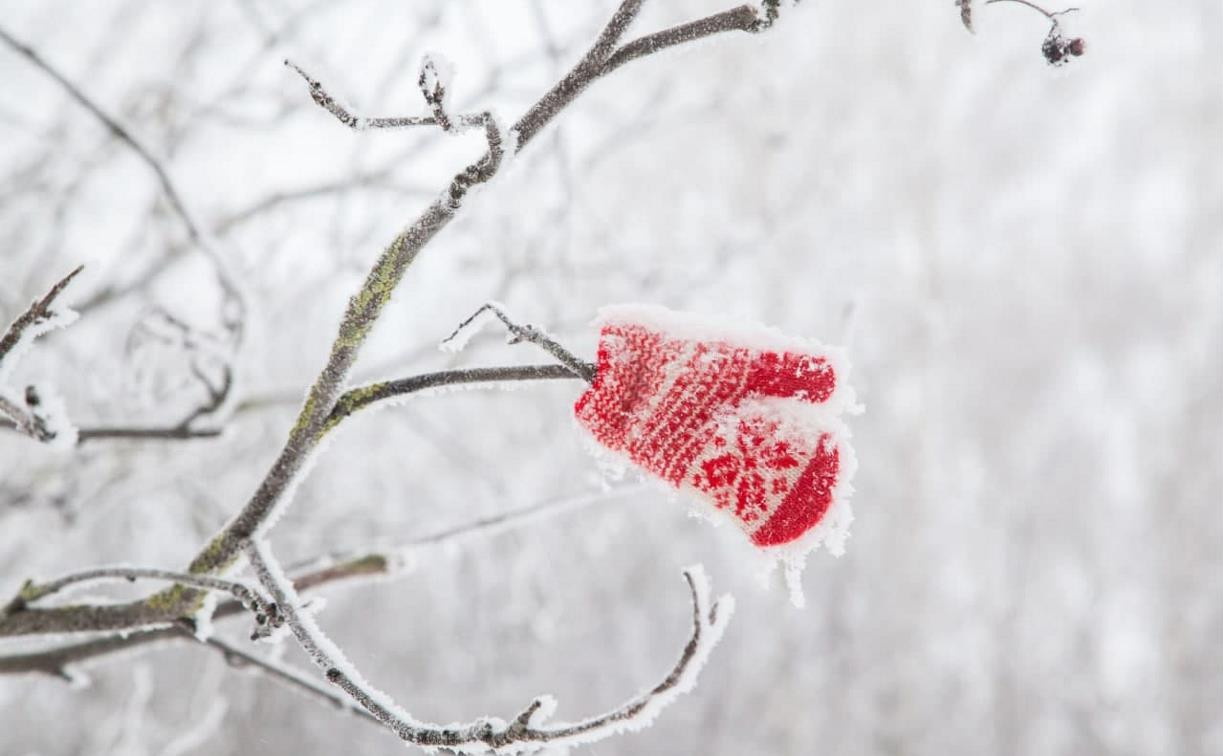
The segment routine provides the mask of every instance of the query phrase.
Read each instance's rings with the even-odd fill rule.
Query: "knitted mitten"
[[[711,328],[688,316],[655,307],[625,306],[603,310],[595,381],[574,405],[577,419],[601,445],[678,488],[689,490],[733,517],[758,547],[789,544],[812,530],[847,491],[853,465],[846,432],[837,415],[852,403],[852,392],[842,385],[841,357],[819,346],[765,329],[727,331]]]

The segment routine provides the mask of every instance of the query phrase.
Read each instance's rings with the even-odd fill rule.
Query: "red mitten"
[[[794,543],[815,530],[834,508],[844,510],[837,519],[842,527],[849,522],[846,498],[855,461],[840,413],[853,406],[852,392],[845,384],[845,362],[840,355],[817,344],[783,336],[769,328],[714,328],[690,316],[651,306],[621,306],[602,310],[596,380],[574,405],[577,418],[600,445],[675,486],[693,492],[735,520],[757,546],[770,547]]]

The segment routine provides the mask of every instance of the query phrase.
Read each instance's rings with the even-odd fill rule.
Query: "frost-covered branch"
[[[520,325],[510,319],[501,307],[494,303],[486,303],[461,323],[442,343],[443,348],[460,350],[474,330],[481,317],[490,313],[498,319],[511,334],[510,344],[525,342],[533,343],[548,352],[576,376],[588,382],[593,382],[595,371],[593,365],[580,359],[540,329],[530,325]]]
[[[307,673],[287,664],[251,653],[241,647],[214,636],[206,639],[204,643],[221,653],[227,663],[234,668],[250,668],[263,675],[331,705],[377,724],[377,719],[363,709],[353,705],[351,699],[321,683]]]
[[[77,314],[67,307],[54,307],[55,302],[84,267],[78,266],[54,284],[43,297],[34,301],[27,310],[15,319],[0,339],[0,422],[7,421],[16,430],[41,442],[60,444],[68,446],[75,442],[75,430],[66,420],[57,396],[47,395],[36,386],[29,385],[20,394],[7,388],[8,377],[26,349],[40,336],[54,329],[66,326],[75,321]]]
[[[221,386],[215,386],[193,367],[193,371],[207,389],[208,397],[175,424],[170,426],[110,425],[82,426],[77,429],[76,441],[78,445],[93,441],[115,440],[176,441],[216,438],[224,434],[224,427],[191,428],[196,420],[217,411],[226,401],[232,389],[232,371],[227,365],[223,370]]]
[[[43,583],[27,580],[19,590],[16,596],[0,609],[0,618],[20,627],[22,617],[33,603],[59,592],[71,586],[83,583],[110,580],[134,581],[140,579],[157,580],[207,591],[217,591],[229,594],[237,600],[239,606],[254,613],[256,622],[260,626],[279,626],[280,618],[275,606],[267,601],[256,592],[242,583],[206,575],[196,575],[160,569],[122,566],[96,568],[73,573]]]
[[[658,685],[607,713],[574,723],[545,726],[543,721],[555,711],[556,703],[549,695],[536,698],[510,722],[489,716],[463,724],[439,725],[419,721],[398,706],[388,695],[370,685],[307,613],[299,611],[300,599],[265,542],[253,541],[247,548],[247,555],[259,581],[280,608],[290,630],[311,659],[325,672],[326,679],[346,692],[366,710],[406,742],[428,748],[445,748],[462,752],[483,752],[490,749],[505,753],[535,750],[542,744],[567,745],[595,742],[628,730],[642,728],[679,695],[691,689],[712,648],[718,642],[733,611],[733,599],[727,595],[711,603],[704,571],[698,565],[685,571],[693,601],[693,631],[673,669]]]
[[[20,396],[5,390],[5,378],[24,350],[38,335],[73,322],[78,315],[68,308],[52,309],[51,305],[82,268],[78,267],[58,283],[40,300],[35,301],[27,311],[16,320],[0,340],[0,428],[21,432],[40,441],[66,446],[107,439],[186,440],[218,437],[224,431],[220,428],[193,428],[194,421],[218,411],[230,396],[233,386],[233,370],[227,365],[222,366],[219,382],[215,383],[196,365],[192,364],[192,372],[206,391],[207,397],[172,426],[109,425],[105,426],[83,426],[74,430],[66,423],[56,394],[45,395],[37,386],[28,386]],[[189,327],[166,314],[166,318],[180,331],[189,332]]]
[[[27,310],[15,319],[0,339],[0,383],[11,369],[11,367],[20,357],[22,351],[39,336],[55,328],[69,325],[75,318],[75,314],[69,309],[53,309],[54,302],[64,291],[73,279],[83,270],[83,266],[78,266],[54,284],[43,297],[34,301]]]
[[[773,2],[765,2],[759,7],[745,5],[687,23],[679,25],[632,40],[615,51],[604,63],[603,72],[605,74],[632,60],[654,54],[671,47],[689,43],[714,35],[732,31],[759,32],[767,29],[778,19],[780,0]]]
[[[595,81],[630,61],[648,56],[675,46],[729,32],[757,32],[765,30],[778,18],[781,0],[764,0],[759,4],[743,4],[728,10],[644,36],[621,46],[617,46],[644,4],[642,0],[625,0],[605,27],[598,40],[576,66],[517,121],[512,130],[517,136],[518,149],[522,149],[562,110]]]
[[[178,425],[170,427],[150,426],[83,426],[77,429],[76,444],[83,444],[91,441],[106,440],[151,440],[155,441],[178,440],[192,440],[214,438],[223,435],[224,430],[220,428],[209,428],[193,429]],[[0,419],[0,427],[25,433],[22,427],[13,422]],[[0,396],[0,406],[5,401]]]
[[[340,397],[328,418],[325,429],[330,430],[352,414],[373,404],[402,397],[421,391],[488,383],[515,382],[583,378],[571,368],[563,365],[527,365],[521,366],[470,368],[456,369],[422,374],[400,379],[372,383],[349,390]],[[586,363],[581,363],[592,371],[594,367]]]
[[[346,126],[355,130],[399,128],[436,125],[448,133],[458,133],[474,128],[484,128],[488,147],[484,156],[453,178],[448,191],[448,203],[456,210],[466,193],[474,186],[487,182],[498,170],[506,148],[504,130],[495,115],[490,110],[475,114],[451,115],[446,105],[449,93],[449,66],[427,56],[422,62],[418,83],[426,104],[432,112],[432,116],[384,117],[367,118],[355,115],[324,88],[321,83],[291,61],[284,61],[308,83],[312,99]]]
[[[123,439],[130,440],[193,440],[215,438],[223,435],[224,430],[220,428],[211,428],[193,429],[178,425],[173,427],[139,426],[109,426],[81,427],[78,432],[78,443],[82,444],[90,441]]]
[[[28,653],[0,656],[0,674],[44,673],[71,680],[70,667],[99,657],[112,655],[135,648],[172,640],[196,640],[193,634],[184,630],[178,623],[136,632],[126,632]],[[392,553],[380,550],[340,559],[330,557],[312,561],[313,567],[303,571],[294,578],[294,585],[298,591],[310,590],[338,582],[392,574],[402,562]],[[238,599],[219,602],[212,614],[214,621],[245,614],[247,610]],[[46,610],[27,608],[26,612],[35,613]],[[83,613],[92,607],[75,607]]]

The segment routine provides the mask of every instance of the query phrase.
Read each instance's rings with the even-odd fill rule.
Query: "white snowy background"
[[[358,375],[399,376],[445,366],[541,361],[529,346],[507,346],[490,329],[457,356],[436,351],[435,343],[481,303],[494,298],[588,357],[596,340],[587,324],[600,305],[631,300],[758,322],[848,348],[865,414],[851,420],[858,459],[853,532],[843,558],[814,553],[804,577],[808,608],[793,610],[779,582],[763,590],[748,569],[742,535],[688,518],[683,505],[629,479],[606,492],[572,422],[572,381],[425,398],[351,420],[335,438],[271,538],[287,562],[334,550],[401,543],[526,505],[575,500],[545,516],[416,552],[416,570],[397,580],[331,590],[319,620],[372,680],[418,717],[439,721],[515,713],[537,693],[554,693],[564,719],[601,711],[662,677],[687,636],[690,609],[679,569],[698,561],[740,607],[698,684],[649,730],[596,744],[590,754],[1223,754],[1223,7],[1216,0],[1083,2],[1067,29],[1088,38],[1088,55],[1056,70],[1039,56],[1047,21],[1014,3],[977,8],[977,35],[966,34],[951,0],[805,4],[766,36],[732,35],[628,66],[587,93],[421,255],[363,353]],[[0,0],[0,26],[29,43],[151,146],[249,288],[254,306],[239,371],[240,404],[223,439],[188,442],[104,441],[59,453],[7,432],[0,439],[0,600],[24,580],[117,561],[178,569],[250,494],[276,453],[333,336],[341,309],[379,250],[481,146],[478,134],[454,139],[432,130],[352,134],[320,110],[281,60],[290,56],[367,115],[420,114],[415,68],[422,53],[439,50],[456,63],[455,103],[515,117],[577,59],[615,4],[606,1]],[[7,321],[76,263],[89,266],[69,298],[87,306],[79,322],[33,348],[17,372],[58,386],[78,424],[171,422],[199,398],[182,354],[139,336],[155,306],[205,328],[215,325],[218,292],[207,261],[190,249],[145,166],[34,66],[0,47],[0,316]],[[44,677],[0,677],[0,752],[7,754],[401,753],[394,737],[184,643],[93,663],[84,690]],[[726,7],[715,0],[655,0],[635,29],[645,31]],[[158,265],[162,272],[122,296],[98,298]],[[219,632],[241,640],[249,624],[230,620]],[[39,646],[29,640],[0,643],[0,654]]]

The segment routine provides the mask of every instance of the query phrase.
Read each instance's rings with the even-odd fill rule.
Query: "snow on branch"
[[[491,314],[505,326],[511,335],[507,343],[514,344],[525,342],[533,343],[548,352],[575,375],[590,383],[594,378],[594,369],[593,365],[580,359],[545,332],[531,325],[520,325],[513,321],[506,313],[503,306],[497,303],[489,302],[479,308],[459,325],[441,344],[443,349],[456,352],[461,350],[483,321],[484,316]]]
[[[0,416],[10,422],[18,431],[39,441],[61,447],[69,447],[76,443],[77,431],[68,420],[58,395],[48,387],[28,386],[20,393],[7,388],[8,379],[13,369],[34,340],[47,332],[69,325],[77,319],[77,313],[66,307],[56,307],[55,302],[84,267],[78,266],[52,286],[43,297],[34,301],[27,310],[15,319],[0,339]]]
[[[428,390],[440,390],[478,385],[495,385],[515,382],[581,378],[572,368],[562,365],[523,365],[456,369],[420,374],[400,379],[377,382],[354,388],[344,393],[337,401],[324,426],[324,431],[329,431],[349,416],[376,403],[403,398],[411,394]]]
[[[69,421],[58,393],[48,386],[28,385],[20,394],[8,387],[8,378],[25,352],[40,335],[75,322],[78,316],[73,309],[55,306],[56,301],[84,266],[78,266],[54,285],[42,298],[34,301],[28,309],[11,324],[0,340],[0,427],[16,430],[37,440],[62,448],[100,439],[138,439],[179,440],[217,437],[223,432],[220,428],[199,429],[191,427],[196,420],[219,410],[231,394],[233,383],[233,369],[223,362],[219,380],[215,381],[204,374],[197,364],[192,364],[193,373],[206,390],[207,398],[175,425],[167,427],[119,425],[75,428]],[[191,329],[165,313],[167,319],[185,332]]]
[[[572,745],[592,743],[623,732],[648,727],[660,711],[693,686],[713,647],[720,639],[734,610],[733,598],[725,595],[712,602],[704,569],[697,565],[684,571],[693,603],[693,631],[673,669],[656,686],[609,712],[573,723],[544,726],[543,721],[555,711],[555,701],[549,696],[537,697],[510,722],[494,717],[484,717],[468,723],[437,725],[416,720],[383,692],[371,686],[337,646],[323,633],[311,614],[300,611],[300,599],[265,541],[252,541],[245,551],[258,579],[281,609],[288,627],[308,655],[324,671],[327,680],[341,689],[404,741],[429,749],[443,748],[464,753],[488,752],[515,753],[534,751],[546,745]]]
[[[550,122],[558,112],[568,105],[592,83],[630,61],[649,56],[670,48],[728,32],[758,33],[771,27],[780,15],[781,0],[765,0],[758,4],[745,4],[689,22],[648,34],[621,45],[620,41],[636,18],[643,4],[643,0],[625,0],[605,27],[598,39],[579,63],[516,122],[512,130],[517,137],[516,146],[520,150]]]
[[[83,270],[83,266],[78,266],[54,284],[44,296],[34,301],[27,310],[15,319],[0,339],[0,385],[6,383],[9,374],[24,352],[35,339],[52,330],[69,325],[76,320],[77,314],[69,308],[58,309],[53,307],[56,300],[64,291],[75,277]]]
[[[44,673],[67,679],[72,677],[68,669],[83,662],[166,641],[193,638],[194,634],[185,630],[183,625],[176,623],[140,632],[125,632],[28,653],[0,656],[0,674]],[[294,586],[299,591],[311,590],[326,585],[376,576],[390,575],[402,568],[403,562],[397,555],[383,550],[373,550],[354,556],[325,558],[314,560],[294,578]],[[225,619],[245,614],[248,610],[241,601],[234,599],[218,604],[212,614],[212,619]],[[7,619],[18,619],[34,610],[28,609],[9,617],[0,611],[0,631]]]
[[[248,668],[261,673],[270,678],[337,708],[368,720],[377,725],[377,720],[365,710],[352,704],[351,699],[321,683],[307,673],[292,666],[265,656],[260,656],[219,638],[211,637],[203,641],[209,646],[221,653],[227,664],[238,669]]]
[[[496,174],[504,154],[507,135],[499,119],[490,111],[473,114],[451,115],[447,107],[452,67],[434,56],[426,56],[422,62],[418,83],[425,101],[431,112],[431,116],[379,117],[368,118],[356,115],[325,89],[321,82],[307,74],[301,67],[286,59],[285,64],[293,69],[307,82],[313,100],[343,124],[356,131],[402,128],[421,126],[437,126],[447,133],[460,133],[473,128],[484,128],[488,147],[483,156],[454,177],[447,192],[447,203],[453,209],[457,209],[468,191],[474,186],[487,182]]]

